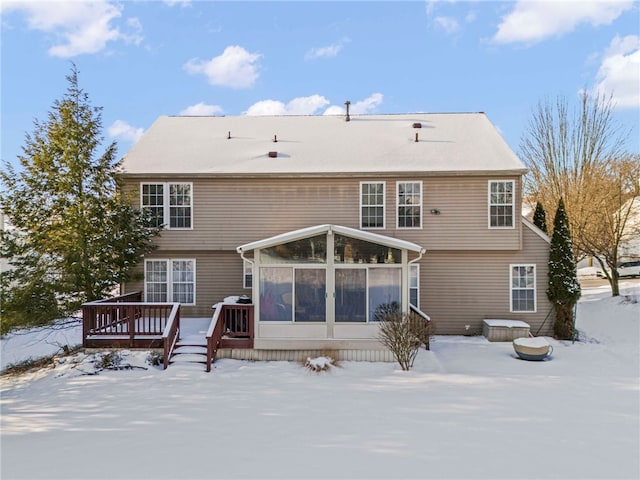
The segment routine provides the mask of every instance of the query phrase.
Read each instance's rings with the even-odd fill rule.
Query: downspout
[[[239,246],[236,250],[240,255],[243,260],[251,264],[252,268],[252,277],[253,275],[253,267],[255,264],[255,262],[254,261],[249,259],[244,256],[244,252]],[[252,295],[253,293],[253,288],[252,290]]]
[[[412,260],[407,263],[408,267],[412,264],[417,262],[420,261],[426,251],[426,249],[422,248],[419,253],[418,257]],[[409,267],[407,270],[407,279],[406,277],[407,285],[407,291],[409,291],[409,280],[410,276]],[[410,311],[411,307],[410,301],[407,302],[408,308],[408,312]],[[406,297],[410,297],[409,292]],[[409,298],[406,299],[409,300]]]
[[[243,260],[249,262],[252,266],[254,265],[254,261],[249,259],[244,256],[244,252],[239,246],[236,250],[240,255]]]
[[[420,252],[418,257],[417,258],[412,260],[408,262],[408,265],[410,265],[416,262],[420,261],[424,254],[425,252],[426,254],[426,249],[423,248]]]
[[[255,301],[256,303],[255,289],[258,288],[254,276],[254,268],[255,262],[249,259],[244,256],[244,252],[239,246],[236,250],[240,255],[243,260],[251,264],[252,272],[252,285],[251,292],[252,302],[254,302],[254,317],[253,334],[252,343],[257,335],[258,330],[257,323],[256,319],[259,318],[255,314]],[[244,265],[243,267],[243,283],[244,281]]]

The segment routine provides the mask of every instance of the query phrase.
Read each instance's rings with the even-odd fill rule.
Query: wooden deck
[[[136,292],[112,298],[88,303],[82,305],[83,319],[83,347],[88,348],[158,348],[163,350],[163,364],[166,369],[175,355],[180,355],[175,350],[180,341],[180,303],[154,303],[142,302],[142,292]],[[206,347],[206,352],[202,352],[200,363],[204,363],[208,372],[219,348],[248,349],[253,348],[253,305],[232,304],[222,303],[217,304],[206,335],[197,344]]]

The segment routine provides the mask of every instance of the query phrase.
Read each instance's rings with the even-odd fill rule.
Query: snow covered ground
[[[343,362],[328,372],[313,373],[298,363],[219,360],[208,375],[201,365],[175,365],[164,371],[145,363],[147,352],[125,352],[124,362],[147,369],[96,372],[90,356],[79,354],[64,359],[56,368],[1,379],[1,479],[68,479],[343,478],[432,478],[533,479],[640,478],[640,282],[623,282],[621,298],[610,298],[607,287],[586,289],[578,308],[578,326],[583,340],[574,344],[548,339],[555,349],[552,358],[543,362],[518,361],[510,343],[490,343],[481,337],[434,337],[431,351],[421,351],[411,372],[401,372],[396,364]],[[13,362],[43,347],[24,336],[3,339],[2,355]]]

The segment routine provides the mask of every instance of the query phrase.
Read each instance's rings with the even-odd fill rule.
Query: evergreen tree
[[[548,231],[546,223],[546,213],[541,203],[537,202],[533,217],[533,221],[534,225],[541,229],[544,233],[548,234]]]
[[[569,226],[569,221],[565,211],[564,203],[561,197],[555,216],[553,232],[551,240],[549,263],[549,287],[547,291],[548,297],[555,306],[556,312],[556,318],[554,326],[555,335],[561,339],[572,339],[574,332],[574,307],[581,295],[580,286],[578,282],[575,262]]]
[[[12,268],[2,274],[0,281],[2,297],[2,331],[6,332],[11,326],[42,324],[57,318],[74,314],[83,302],[95,300],[109,294],[117,284],[125,281],[130,277],[132,269],[144,254],[152,250],[151,240],[159,232],[148,217],[130,205],[119,187],[117,175],[116,146],[113,142],[100,154],[102,125],[101,108],[92,106],[86,93],[78,85],[78,69],[74,64],[67,78],[68,86],[63,98],[55,101],[45,123],[35,119],[33,133],[25,135],[25,144],[18,159],[22,168],[18,171],[6,162],[0,176],[3,186],[0,196],[0,203],[13,228],[3,232],[0,244],[0,255],[9,259]]]

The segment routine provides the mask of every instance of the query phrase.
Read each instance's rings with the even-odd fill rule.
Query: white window
[[[535,265],[510,265],[510,306],[511,312],[536,312],[536,270]]]
[[[243,288],[247,289],[251,289],[252,287],[252,274],[253,270],[252,268],[253,266],[249,261],[245,260],[243,262]]]
[[[508,181],[489,181],[489,228],[514,228],[514,203],[515,199],[514,190],[514,182],[510,180]]]
[[[145,260],[145,301],[150,302],[177,302],[187,305],[191,305],[195,304],[195,288],[196,284],[195,269],[195,259],[154,259],[152,260]]]
[[[150,210],[157,226],[164,226],[169,229],[191,229],[193,224],[192,219],[192,183],[143,183],[141,186],[141,204],[142,208]]]
[[[397,228],[421,228],[422,222],[422,182],[397,182]]]
[[[409,264],[409,300],[410,304],[416,306],[414,307],[420,308],[419,301],[419,264]]]
[[[360,224],[362,229],[383,229],[385,225],[385,182],[377,182],[373,183],[365,182],[360,182]]]

